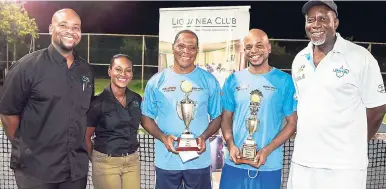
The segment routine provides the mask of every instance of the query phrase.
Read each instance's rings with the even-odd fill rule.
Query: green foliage
[[[35,19],[29,17],[26,11],[21,3],[9,2],[0,1],[0,35],[7,36],[8,42],[11,43],[15,43],[22,40],[24,36],[30,35],[34,38],[38,38],[38,28]]]
[[[142,37],[126,37],[124,38],[123,39],[123,44],[120,48],[120,51],[124,53],[131,54],[128,52],[138,52],[142,51]]]
[[[352,36],[348,37],[345,38],[345,39],[352,42],[353,40],[354,42],[354,37]]]
[[[276,54],[286,54],[286,47],[284,46],[280,46],[278,42],[276,41],[270,41],[271,45],[271,53]]]
[[[110,83],[110,79],[101,79],[97,78],[99,79],[95,79],[95,93],[96,95],[101,93],[105,87],[106,86]],[[128,88],[142,96],[144,91],[142,90],[141,89],[142,86],[141,85],[142,83],[140,79],[136,80],[133,80],[129,83]],[[144,86],[146,86],[147,80],[144,80]]]

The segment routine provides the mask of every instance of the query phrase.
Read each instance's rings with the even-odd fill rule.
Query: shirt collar
[[[344,53],[345,45],[345,41],[346,41],[345,39],[341,37],[339,33],[336,33],[336,36],[337,38],[334,45],[333,49],[331,51],[335,53]],[[312,42],[309,42],[306,48],[301,54],[302,55],[306,55],[312,52],[313,50],[313,46]]]
[[[48,48],[48,50],[51,55],[57,63],[61,64],[63,63],[67,63],[67,61],[64,56],[60,54],[52,44],[50,44]],[[74,61],[75,65],[78,65],[80,60],[80,58],[78,54],[74,49],[73,51]]]
[[[111,83],[110,82],[107,86],[106,85],[102,94],[103,95],[104,95],[109,99],[115,102],[116,102],[116,99],[112,91],[111,87]],[[127,87],[125,91],[126,99],[126,105],[127,105],[133,101],[134,97],[131,93],[131,92]]]

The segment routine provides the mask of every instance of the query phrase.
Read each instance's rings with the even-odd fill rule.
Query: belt
[[[113,157],[123,157],[128,156],[136,152],[137,151],[130,151],[132,152],[117,154],[107,154],[108,156]]]

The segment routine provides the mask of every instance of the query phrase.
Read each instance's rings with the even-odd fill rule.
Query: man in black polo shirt
[[[0,113],[5,133],[12,144],[11,167],[14,171],[17,184],[19,189],[27,188],[46,189],[84,189],[87,183],[88,163],[88,157],[84,142],[86,127],[86,115],[94,89],[93,84],[93,74],[87,62],[80,58],[73,49],[81,40],[81,21],[77,13],[70,9],[61,9],[54,14],[49,30],[51,35],[51,44],[48,48],[26,55],[13,65],[5,79],[3,91],[0,97]]]

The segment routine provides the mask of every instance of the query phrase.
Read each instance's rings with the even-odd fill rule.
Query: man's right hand
[[[174,145],[174,141],[178,140],[176,139],[178,138],[172,135],[166,135],[162,137],[161,140],[164,144],[166,148],[167,148],[169,152],[174,152],[172,153],[178,154],[178,151],[175,150]]]
[[[241,158],[240,153],[240,152],[239,148],[235,145],[231,145],[229,148],[229,150],[230,160],[236,163],[237,165],[237,159]]]

